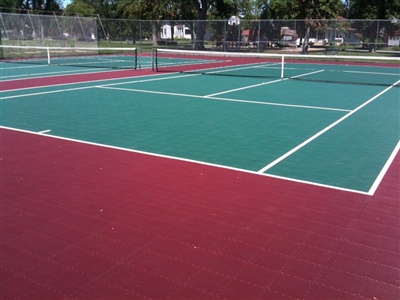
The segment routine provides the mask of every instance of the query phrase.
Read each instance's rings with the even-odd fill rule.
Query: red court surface
[[[1,143],[1,299],[298,299],[400,299],[399,153],[373,197],[209,166],[102,147],[0,128]]]
[[[42,87],[54,85],[69,84],[92,81],[100,80],[125,78],[129,77],[138,76],[150,75],[155,74],[149,69],[144,70],[125,70],[94,73],[84,74],[86,73],[64,76],[42,77],[19,80],[4,81],[0,83],[0,90],[3,91],[21,89],[35,87]]]

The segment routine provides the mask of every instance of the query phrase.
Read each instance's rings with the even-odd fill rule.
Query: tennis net
[[[137,69],[137,48],[116,48],[74,47],[51,47],[29,46],[20,46],[0,45],[0,60],[4,62],[56,65],[107,68]]]
[[[325,82],[342,83],[393,86],[399,86],[400,74],[400,57],[366,56],[315,55],[254,53],[224,52],[193,51],[166,49],[158,49],[153,51],[153,70],[157,72],[182,72],[199,73],[207,75],[237,76],[304,80]]]

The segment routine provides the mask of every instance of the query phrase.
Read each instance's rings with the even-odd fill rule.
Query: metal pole
[[[63,33],[62,31],[56,15],[54,11],[53,14],[53,15],[55,19],[56,23],[60,33],[60,38],[63,37]]]
[[[223,45],[223,51],[226,52],[226,44],[227,40],[226,35],[226,25],[227,21],[224,20],[223,23],[224,21],[224,30]]]
[[[3,26],[6,37],[7,38],[9,38],[8,35],[6,27],[3,19],[2,14],[0,14],[0,18]]]
[[[140,19],[139,22],[139,32],[140,36],[139,37],[140,41],[139,58],[139,68],[141,71],[142,61],[142,23]]]
[[[258,38],[257,45],[257,51],[260,52],[260,36],[261,26],[261,22],[259,19],[258,24],[258,33],[257,40]]]
[[[100,17],[98,13],[97,15],[98,19],[103,32],[104,36],[106,39],[109,47],[110,47],[110,43],[109,38],[106,34],[106,32],[103,25]]]
[[[375,43],[375,52],[377,52],[378,48],[379,31],[379,24],[380,26],[379,21],[378,19],[377,24],[377,29]]]

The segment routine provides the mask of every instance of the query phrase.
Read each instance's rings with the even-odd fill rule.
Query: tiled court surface
[[[374,196],[351,193],[201,165],[94,146],[4,129],[0,129],[1,145],[1,299],[217,299],[400,299],[399,153]]]

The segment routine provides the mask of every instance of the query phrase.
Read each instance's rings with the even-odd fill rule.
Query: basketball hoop
[[[238,25],[240,25],[240,18],[236,16],[233,16],[228,19],[228,24],[233,26]]]

